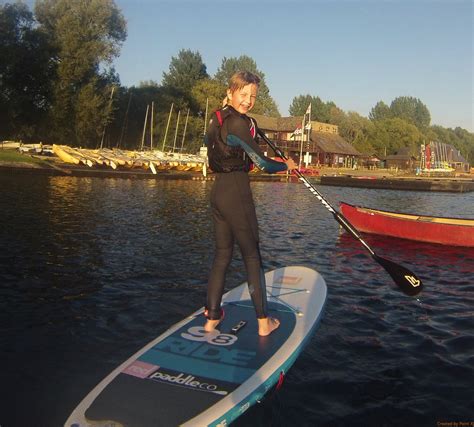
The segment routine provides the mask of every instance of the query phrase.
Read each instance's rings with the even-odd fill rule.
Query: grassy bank
[[[23,154],[14,149],[0,149],[0,162],[5,163],[24,163],[40,165],[44,165],[44,162],[41,160],[33,157],[27,154]]]

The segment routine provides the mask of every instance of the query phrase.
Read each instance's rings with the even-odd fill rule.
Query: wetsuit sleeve
[[[247,154],[257,167],[269,173],[274,173],[287,170],[287,166],[286,163],[275,161],[265,156],[259,146],[251,135],[248,122],[242,117],[230,116],[224,123],[223,135],[227,144],[236,147],[241,147]]]

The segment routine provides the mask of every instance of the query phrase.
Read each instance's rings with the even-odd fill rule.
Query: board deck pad
[[[226,426],[263,397],[291,367],[316,329],[322,316],[328,290],[324,280],[317,271],[302,266],[288,266],[265,273],[269,315],[280,320],[280,327],[265,337],[259,337],[255,312],[246,282],[232,289],[223,296],[224,319],[213,332],[205,332],[203,328],[205,322],[204,307],[171,327],[145,346],[115,369],[90,391],[73,411],[66,422],[64,427],[149,427],[181,425],[185,427],[205,426],[220,427]]]
[[[202,327],[205,322],[204,316],[197,317],[154,346],[125,368],[99,395],[85,413],[87,419],[91,421],[110,420],[136,427],[148,427],[152,425],[179,425],[199,414],[225,397],[254,374],[281,346],[291,334],[296,324],[296,314],[280,303],[268,302],[269,314],[280,319],[282,325],[268,337],[260,337],[257,332],[257,322],[252,302],[248,301],[224,304],[225,317],[214,333],[205,333]],[[248,322],[234,334],[230,330],[242,321]]]

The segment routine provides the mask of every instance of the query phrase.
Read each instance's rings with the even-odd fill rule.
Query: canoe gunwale
[[[474,219],[468,218],[444,217],[438,217],[426,215],[418,215],[399,212],[386,211],[364,207],[351,205],[347,203],[343,203],[346,205],[351,206],[359,211],[367,213],[371,213],[384,216],[397,218],[401,220],[408,221],[423,222],[436,223],[450,225],[458,225],[470,227],[474,227]]]
[[[387,211],[383,211],[349,204],[344,202],[340,202],[341,213],[360,231],[365,233],[381,235],[417,241],[454,246],[474,247],[474,219],[455,218],[428,216],[421,216]]]

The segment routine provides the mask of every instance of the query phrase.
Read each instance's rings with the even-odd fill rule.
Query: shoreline
[[[324,167],[316,170],[320,175],[304,175],[310,180],[321,185],[359,187],[360,188],[405,190],[417,191],[469,192],[474,190],[474,177],[470,175],[448,177],[440,176],[418,176],[400,171],[385,169],[354,169]],[[205,176],[200,172],[169,170],[158,170],[155,175],[151,171],[138,168],[131,169],[89,168],[83,166],[68,164],[55,157],[30,155],[27,161],[0,161],[0,175],[40,175],[86,177],[145,179],[213,181],[214,177],[212,173]],[[258,172],[249,174],[252,181],[298,182],[296,177],[283,174],[268,174]]]

